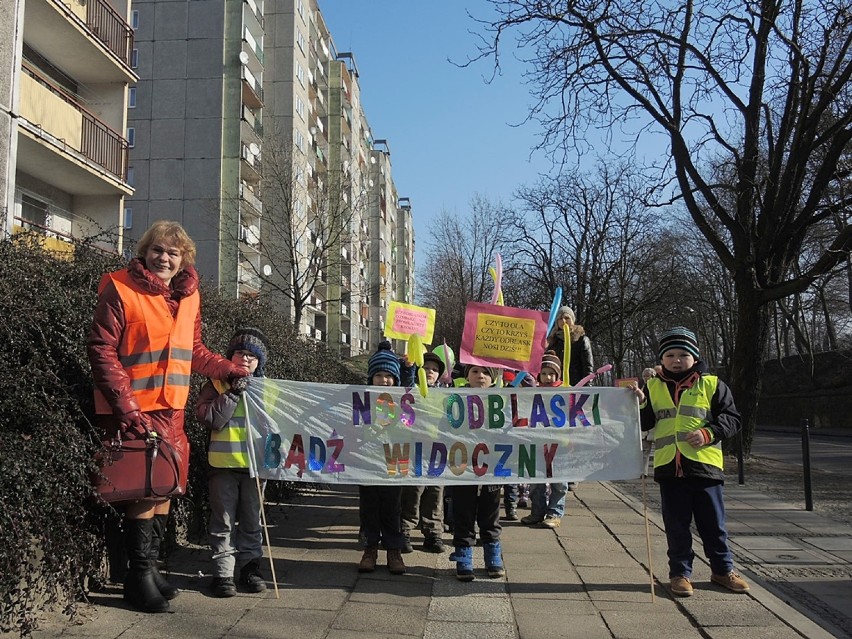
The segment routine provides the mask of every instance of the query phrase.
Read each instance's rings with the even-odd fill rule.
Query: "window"
[[[303,88],[305,85],[305,73],[303,68],[297,60],[295,63],[296,71],[296,76]]]
[[[302,100],[300,96],[296,96],[296,111],[304,121],[306,117],[306,109],[304,101]]]
[[[127,140],[129,148],[135,148],[135,127],[127,127]]]
[[[127,230],[132,229],[133,223],[133,209],[130,207],[126,207],[124,210],[123,228]]]
[[[304,7],[303,0],[297,0],[296,5],[297,11],[300,16],[304,18]]]
[[[294,140],[296,148],[303,152],[304,152],[305,142],[303,134],[298,130],[294,130]]]
[[[134,167],[127,167],[127,176],[126,180],[127,184],[131,186],[135,186],[135,172]]]
[[[134,9],[131,13],[131,28],[135,30],[139,28],[139,11]]]
[[[305,40],[303,34],[297,28],[296,35],[296,40],[299,47],[304,54],[306,47]]]
[[[131,87],[128,91],[128,108],[136,108],[137,87]]]
[[[20,219],[24,222],[23,227],[28,229],[34,227],[37,229],[43,229],[47,227],[48,207],[47,203],[25,194],[21,194],[20,199]]]
[[[130,63],[130,68],[134,69],[138,68],[138,49],[134,48],[131,52]]]

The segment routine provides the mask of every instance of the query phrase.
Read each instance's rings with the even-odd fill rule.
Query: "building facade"
[[[122,250],[124,237],[124,199],[133,192],[128,174],[128,141],[126,137],[126,117],[130,85],[136,82],[130,0],[10,0],[0,14],[0,136],[0,203],[3,207],[6,233],[27,229],[43,233],[51,247],[62,249],[70,237],[94,237],[103,248]]]
[[[322,341],[345,357],[374,350],[389,299],[411,302],[412,285],[397,287],[399,254],[407,254],[408,279],[413,278],[413,236],[396,236],[398,199],[390,171],[389,148],[374,141],[361,101],[358,69],[354,54],[337,52],[316,0],[268,2],[261,0],[206,0],[202,2],[134,1],[139,80],[128,122],[132,140],[129,169],[136,191],[126,204],[133,217],[129,233],[137,238],[153,220],[163,218],[179,220],[197,242],[200,273],[227,295],[266,295],[307,337]],[[374,288],[375,273],[382,269],[395,285]],[[373,223],[383,209],[393,230]],[[372,237],[374,227],[386,234],[386,241],[376,244]],[[411,246],[400,249],[402,239]]]

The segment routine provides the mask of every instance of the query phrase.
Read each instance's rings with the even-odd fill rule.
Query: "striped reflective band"
[[[144,364],[151,364],[168,360],[171,353],[171,359],[177,361],[192,361],[192,349],[172,348],[171,350],[165,349],[132,354],[121,356],[119,359],[123,367],[127,368],[133,366]]]
[[[700,419],[706,419],[709,410],[700,407],[687,405],[681,405],[680,410],[680,416],[692,417]],[[658,421],[664,419],[674,418],[678,413],[677,408],[668,408],[657,411],[655,415]]]
[[[131,388],[135,391],[150,390],[163,387],[163,375],[157,375],[148,377],[131,379]],[[172,386],[189,386],[191,376],[171,373],[168,376],[168,384]]]
[[[247,451],[247,446],[245,442],[241,441],[229,441],[211,440],[209,444],[209,452],[214,453],[226,453],[230,454],[239,453],[243,453]]]
[[[675,436],[663,436],[655,439],[655,445],[658,449],[675,443]],[[689,433],[685,432],[677,432],[677,441],[685,442]],[[721,442],[718,442],[712,445],[719,447],[721,446]]]

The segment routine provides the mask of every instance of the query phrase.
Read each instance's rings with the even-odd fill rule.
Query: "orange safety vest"
[[[142,291],[126,269],[103,275],[99,287],[99,295],[112,280],[122,302],[125,315],[125,327],[118,349],[119,362],[130,377],[132,390],[142,412],[172,408],[184,410],[188,397],[192,365],[195,320],[200,308],[200,295],[197,291],[180,300],[177,315],[173,317],[163,296]],[[96,414],[112,414],[113,410],[102,393],[95,388]]]

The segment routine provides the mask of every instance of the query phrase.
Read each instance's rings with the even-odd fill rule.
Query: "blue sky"
[[[319,5],[339,52],[352,51],[359,69],[362,101],[374,138],[389,140],[394,179],[400,196],[411,198],[417,244],[416,264],[423,265],[429,225],[443,210],[464,216],[473,195],[479,193],[493,201],[509,202],[513,191],[520,185],[535,183],[539,174],[550,171],[550,164],[541,152],[531,155],[540,131],[535,123],[513,128],[526,118],[531,98],[521,76],[521,66],[506,59],[504,73],[489,84],[483,79],[491,74],[491,62],[480,62],[469,68],[459,68],[447,60],[461,62],[476,53],[476,37],[468,31],[481,32],[481,28],[467,16],[466,10],[479,17],[489,14],[489,4],[484,0],[319,0]]]

